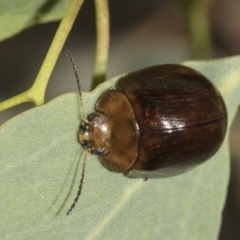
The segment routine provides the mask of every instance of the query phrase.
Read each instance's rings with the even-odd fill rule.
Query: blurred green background
[[[178,63],[192,59],[211,59],[240,54],[240,0],[154,0],[148,1],[144,0],[120,1],[113,0],[109,2],[111,21],[111,39],[108,72],[108,78],[149,66],[158,64],[171,63]],[[0,43],[0,102],[26,90],[30,87],[38,72],[59,23],[54,22],[29,28],[19,34]],[[77,91],[74,74],[70,63],[64,50],[71,50],[77,65],[84,91],[89,91],[91,84],[91,74],[93,69],[95,49],[95,15],[93,1],[85,1],[68,40],[54,70],[46,92],[46,102],[62,94],[73,91]],[[228,195],[223,215],[223,220],[219,240],[240,240],[240,234],[240,115],[239,110],[231,130],[230,144],[232,163],[232,169]],[[0,113],[0,125],[17,114],[34,106],[30,103],[18,106]]]

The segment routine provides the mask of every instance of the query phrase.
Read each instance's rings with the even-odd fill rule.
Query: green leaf
[[[68,1],[64,0],[10,0],[12,1],[6,0],[0,0],[0,41],[10,37],[31,26],[36,24],[49,22],[54,21],[61,19],[67,7]]]
[[[215,156],[207,162],[188,172],[174,177],[144,180],[140,179],[130,179],[120,174],[110,172],[102,167],[96,156],[89,155],[87,160],[85,180],[81,197],[71,216],[65,216],[76,194],[80,178],[82,159],[79,165],[79,156],[83,151],[77,140],[77,133],[79,122],[79,107],[77,94],[71,93],[59,97],[43,106],[35,108],[20,115],[3,125],[0,129],[0,211],[1,215],[0,232],[1,239],[127,239],[164,239],[173,240],[200,239],[217,239],[221,222],[221,214],[225,200],[229,176],[228,133],[222,146]],[[240,99],[240,57],[234,57],[225,59],[206,62],[190,62],[184,63],[198,70],[207,76],[220,90],[225,100],[227,106],[230,126],[235,115]],[[93,111],[96,101],[101,93],[115,84],[119,76],[99,86],[95,91],[84,94],[84,103],[87,114]]]

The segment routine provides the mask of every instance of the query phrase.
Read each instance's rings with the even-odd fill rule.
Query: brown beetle
[[[197,71],[185,66],[168,64],[150,67],[126,75],[120,78],[115,89],[110,89],[103,94],[96,103],[95,112],[89,115],[87,120],[81,121],[79,132],[79,141],[83,147],[95,154],[99,155],[102,165],[111,171],[123,173],[128,177],[141,178],[166,177],[178,174],[189,170],[208,159],[218,150],[222,143],[226,132],[227,124],[227,111],[223,100],[217,89],[211,84],[209,80]],[[77,197],[73,205],[77,202]]]

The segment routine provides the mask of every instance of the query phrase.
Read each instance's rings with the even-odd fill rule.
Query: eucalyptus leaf
[[[236,113],[240,98],[240,57],[233,57],[224,59],[206,62],[187,62],[183,64],[198,70],[208,77],[221,92],[227,106],[229,119],[227,136],[220,150],[208,161],[196,168],[183,174],[169,178],[149,179],[145,181],[141,179],[130,179],[120,174],[110,172],[101,165],[97,157],[89,154],[87,161],[84,183],[82,194],[76,207],[70,216],[66,216],[67,211],[74,200],[80,180],[83,151],[77,140],[77,134],[79,123],[79,110],[78,95],[74,93],[65,94],[59,97],[43,106],[32,109],[12,119],[0,128],[0,212],[1,216],[0,235],[2,240],[9,239],[82,239],[86,240],[95,239],[140,239],[195,240],[217,239],[221,223],[221,215],[225,201],[229,176],[229,161],[228,138],[229,128]],[[104,83],[92,92],[83,94],[85,110],[87,114],[94,111],[94,106],[100,95],[110,87],[114,87],[119,76]]]
[[[68,1],[64,0],[20,0],[22,1],[16,0],[0,0],[0,41],[12,36],[25,29],[36,24],[49,22],[54,21],[61,19],[67,7]]]

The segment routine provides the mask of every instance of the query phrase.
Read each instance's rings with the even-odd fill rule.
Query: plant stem
[[[24,92],[7,100],[0,103],[0,111],[2,111],[25,102],[33,102],[36,106],[44,104],[44,98],[47,85],[52,72],[61,51],[65,42],[74,22],[84,0],[71,0],[64,16],[58,28],[44,61],[36,78],[31,88]]]
[[[212,51],[211,32],[209,22],[209,11],[212,5],[213,0],[178,0],[177,3],[179,4],[189,30],[191,43],[192,47],[193,57],[199,59],[208,59],[212,57]]]
[[[193,4],[189,13],[189,27],[191,35],[192,43],[193,56],[198,59],[210,59],[212,56],[211,32],[210,30],[209,21],[209,16],[210,4],[206,1],[197,1],[195,0]]]
[[[94,89],[96,86],[105,81],[106,77],[107,66],[109,47],[109,16],[108,1],[106,0],[95,0],[96,22],[97,43],[96,46],[95,64],[94,68],[92,84],[91,89]]]

